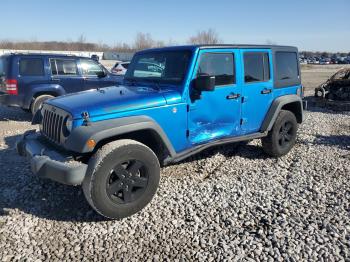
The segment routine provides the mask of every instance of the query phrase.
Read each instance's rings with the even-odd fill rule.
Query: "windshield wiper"
[[[125,80],[129,82],[132,86],[135,86],[136,84],[136,80],[131,78],[125,78]]]
[[[153,79],[149,79],[145,78],[140,81],[143,81],[148,82],[153,84],[155,84],[150,86],[153,87],[158,91],[161,91],[160,84],[160,80]]]

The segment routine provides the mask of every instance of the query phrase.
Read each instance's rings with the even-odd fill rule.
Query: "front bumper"
[[[83,182],[87,169],[87,165],[83,163],[76,161],[66,152],[61,152],[56,149],[50,144],[44,141],[39,133],[35,132],[35,130],[28,131],[17,141],[16,148],[19,155],[27,157],[30,161],[32,172],[39,177],[43,178],[47,178],[63,184],[72,185],[79,185]]]

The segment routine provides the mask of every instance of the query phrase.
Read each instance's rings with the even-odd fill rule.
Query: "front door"
[[[260,131],[261,126],[273,100],[273,80],[271,66],[271,50],[263,49],[256,49],[248,50],[241,50],[241,57],[243,64],[242,95],[242,123],[241,127],[244,134],[254,133]]]
[[[84,89],[87,90],[93,89],[100,88],[112,85],[112,83],[108,81],[108,76],[101,65],[95,61],[88,59],[81,59],[80,62],[80,66],[82,73],[84,77]],[[99,77],[104,73],[105,73],[105,77]]]
[[[193,81],[198,75],[206,75],[215,76],[215,87],[214,91],[203,91],[197,96],[193,96],[194,90],[192,84],[190,88],[191,101],[189,103],[188,123],[189,135],[188,133],[190,144],[199,144],[212,140],[225,137],[238,135],[240,133],[241,103],[241,86],[237,84],[236,77],[240,72],[240,68],[236,66],[237,59],[239,52],[235,50],[223,49],[204,50],[200,51],[193,77]]]

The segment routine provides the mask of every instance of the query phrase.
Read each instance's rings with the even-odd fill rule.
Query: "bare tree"
[[[194,44],[218,44],[222,41],[219,38],[218,33],[213,29],[210,29],[206,30],[200,31],[195,35],[190,37],[188,41],[189,43]]]
[[[152,38],[150,34],[148,32],[147,34],[139,32],[140,33],[137,33],[135,41],[133,46],[135,50],[140,50],[154,47],[155,46],[155,42]]]

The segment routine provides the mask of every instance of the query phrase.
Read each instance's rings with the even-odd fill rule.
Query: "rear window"
[[[44,74],[44,64],[42,59],[38,58],[21,58],[19,64],[19,72],[21,76],[43,76]]]
[[[270,75],[269,58],[268,53],[260,52],[248,52],[244,54],[244,73],[245,81],[246,83],[255,82],[260,82],[267,81],[270,79]]]
[[[276,77],[277,81],[281,81],[288,80],[288,81],[292,80],[299,79],[299,74],[298,65],[297,54],[293,52],[276,52]]]
[[[68,59],[50,59],[51,71],[52,75],[69,75],[71,76],[78,75],[78,71],[76,62],[74,61],[76,60]]]
[[[7,75],[6,74],[7,66],[7,59],[4,57],[0,57],[0,77],[3,76]]]

